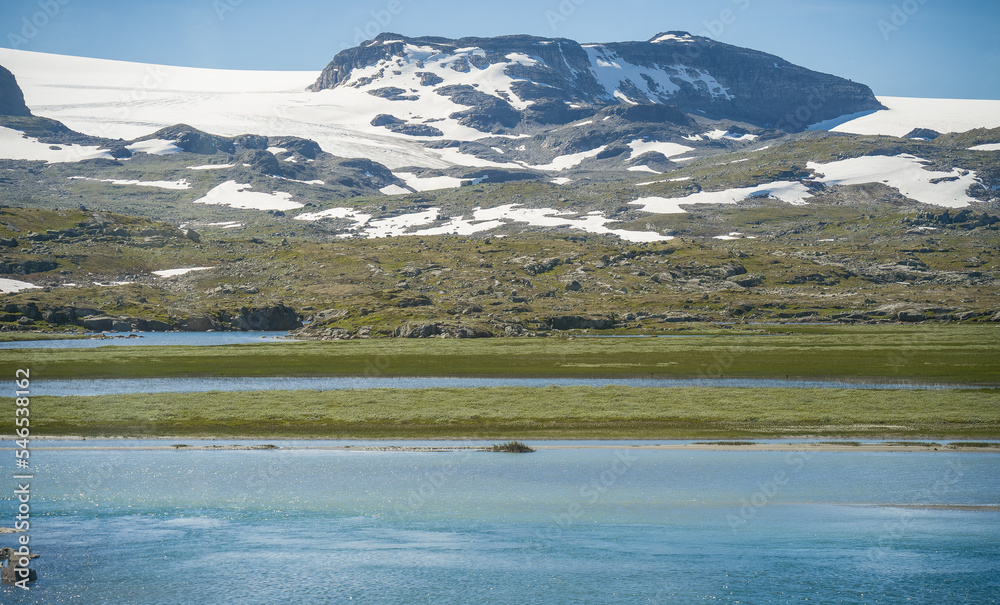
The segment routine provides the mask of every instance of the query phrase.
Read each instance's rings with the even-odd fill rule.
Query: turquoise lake
[[[379,604],[726,603],[996,603],[1000,597],[1000,512],[933,507],[1000,504],[1000,455],[987,453],[895,453],[651,451],[625,448],[544,450],[524,456],[463,451],[437,453],[332,451],[303,449],[262,451],[32,451],[31,544],[43,556],[32,564],[40,576],[30,591],[3,586],[0,601],[5,604],[176,604],[373,603]],[[0,505],[14,515],[13,479]],[[16,536],[0,536],[0,546],[14,545]],[[36,442],[40,446],[87,444]]]

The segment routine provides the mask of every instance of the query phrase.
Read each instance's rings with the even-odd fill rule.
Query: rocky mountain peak
[[[458,105],[471,108],[456,119],[465,119],[465,125],[489,132],[500,132],[533,120],[533,115],[545,115],[541,124],[553,123],[552,116],[564,113],[566,121],[580,119],[579,112],[552,111],[555,105],[594,112],[611,105],[673,105],[688,114],[753,123],[759,126],[795,131],[822,120],[882,107],[868,87],[839,77],[811,71],[770,54],[721,43],[682,31],[666,31],[643,42],[583,44],[567,39],[518,35],[484,38],[409,37],[386,32],[359,46],[339,53],[310,89],[314,91],[351,87],[414,107],[434,94],[449,97]]]
[[[22,91],[17,83],[15,76],[8,70],[0,65],[0,115],[19,116],[31,116],[31,113],[25,103]]]

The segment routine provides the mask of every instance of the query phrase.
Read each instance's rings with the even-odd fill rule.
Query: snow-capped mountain
[[[93,138],[132,141],[181,123],[217,136],[236,137],[249,133],[269,137],[295,137],[315,141],[323,151],[341,158],[366,158],[392,169],[447,170],[455,180],[481,177],[483,171],[546,168],[557,173],[568,167],[667,170],[671,161],[699,156],[675,152],[735,150],[757,137],[781,134],[760,124],[796,127],[819,123],[821,129],[901,136],[918,126],[948,133],[1000,125],[997,101],[943,101],[873,98],[867,87],[791,65],[777,57],[677,32],[657,35],[648,42],[584,45],[568,40],[519,36],[485,39],[406,38],[389,33],[339,54],[324,71],[276,72],[189,68],[55,55],[0,48],[0,63],[18,79],[0,78],[0,90],[7,115],[25,115],[27,109]],[[13,153],[27,143],[18,142],[4,157],[34,156],[38,153]],[[654,144],[668,153],[643,158]],[[99,145],[80,137],[58,142]],[[729,117],[720,123],[708,117]]]
[[[617,141],[615,135],[634,122],[668,125],[670,133],[633,129],[644,140],[681,142],[682,136],[696,136],[707,129],[692,124],[684,114],[796,130],[814,122],[882,107],[866,86],[799,68],[779,58],[682,33],[660,34],[650,41],[585,45],[570,40],[512,36],[484,39],[407,38],[389,33],[340,53],[323,72],[261,72],[170,67],[0,49],[0,63],[14,73],[34,114],[58,120],[73,130],[99,138],[132,140],[180,123],[212,134],[231,137],[249,133],[267,136],[292,136],[316,141],[324,151],[340,157],[364,157],[393,168],[410,167],[444,169],[456,167],[514,169],[548,165],[558,157],[596,151],[603,146],[625,148],[633,139]],[[592,135],[551,139],[552,126],[576,123],[597,132]],[[548,137],[548,141],[509,145],[512,138]],[[484,143],[467,150],[455,146],[477,141]]]
[[[451,39],[431,37],[410,38],[390,33],[338,54],[311,88],[315,91],[351,87],[397,103],[407,126],[415,132],[436,130],[430,122],[455,117],[461,125],[485,132],[504,132],[523,123],[564,124],[593,115],[602,107],[613,104],[668,104],[690,113],[794,131],[810,124],[839,116],[884,108],[867,86],[796,66],[778,57],[681,32],[667,32],[646,41],[583,45],[572,40],[517,36]],[[432,110],[437,95],[471,108],[445,116]],[[387,124],[401,127],[402,121]]]
[[[637,229],[613,229],[608,225],[684,211],[682,207],[739,203],[748,198],[764,197],[802,205],[832,188],[879,182],[918,202],[957,209],[992,199],[998,176],[986,157],[996,143],[991,132],[949,141],[939,148],[914,144],[830,141],[812,146],[798,144],[824,135],[785,132],[806,127],[880,133],[926,141],[939,133],[1000,126],[1000,102],[885,99],[886,111],[866,86],[804,69],[772,56],[673,31],[642,42],[584,45],[568,40],[513,36],[484,39],[407,38],[389,33],[342,53],[322,72],[233,71],[160,66],[0,49],[0,102],[0,162],[10,161],[3,200],[67,199],[96,200],[131,211],[125,189],[158,190],[181,223],[197,215],[210,225],[237,210],[293,214],[290,219],[333,227],[339,237],[478,232],[511,223],[565,227],[645,242],[672,237],[643,222]],[[419,195],[401,207],[381,203],[383,197],[524,181],[543,184],[558,204],[525,199],[520,192],[470,211],[468,199],[432,207]],[[40,180],[26,162],[66,165],[45,171],[52,179]],[[551,185],[574,191],[564,198]]]

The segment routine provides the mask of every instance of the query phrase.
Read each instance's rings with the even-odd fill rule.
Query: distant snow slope
[[[216,135],[231,136],[249,133],[271,136],[295,136],[313,139],[326,151],[342,157],[367,157],[393,168],[413,165],[439,169],[462,164],[461,157],[453,154],[446,160],[437,151],[425,149],[419,142],[370,125],[373,114],[398,111],[397,102],[381,99],[353,87],[315,93],[306,91],[321,72],[236,71],[165,66],[76,57],[0,48],[0,64],[15,74],[30,109],[36,115],[59,120],[72,129],[94,136],[130,139],[149,135],[162,127],[183,123]],[[466,109],[435,93],[427,101],[442,105],[439,112]],[[486,135],[467,129],[450,134],[473,137]]]
[[[857,117],[845,122],[834,120],[814,125],[809,129],[868,135],[904,136],[916,128],[928,128],[942,133],[963,132],[977,128],[1000,128],[1000,100],[929,99],[896,97],[878,97],[879,101],[889,109]]]

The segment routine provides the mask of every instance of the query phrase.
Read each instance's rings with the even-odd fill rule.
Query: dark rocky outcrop
[[[381,182],[388,183],[396,183],[400,180],[394,175],[390,169],[383,165],[368,159],[358,158],[360,159],[350,159],[339,161],[338,166],[352,172],[359,178],[364,177],[377,179]]]
[[[543,99],[534,103],[524,111],[524,118],[542,125],[555,125],[566,124],[590,117],[595,114],[595,109],[591,107],[572,107],[564,102],[556,99]]]
[[[989,227],[1000,223],[1000,217],[984,212],[976,212],[968,207],[963,209],[947,209],[942,212],[932,211],[920,212],[915,218],[908,221],[911,225],[930,225],[938,227],[952,228],[964,230],[970,230],[982,227]]]
[[[899,312],[897,315],[897,319],[902,322],[911,323],[921,322],[926,320],[926,315],[921,311],[917,309],[907,309]]]
[[[371,121],[371,126],[384,127],[395,133],[412,136],[433,137],[440,137],[444,135],[443,131],[435,127],[425,124],[415,124],[409,123],[388,114],[380,114]]]
[[[179,124],[159,130],[145,139],[160,139],[170,141],[174,141],[176,145],[186,152],[209,155],[219,152],[228,153],[236,153],[235,145],[231,139],[209,134],[184,124]]]
[[[462,180],[468,184],[472,184],[477,181],[488,183],[500,183],[520,181],[538,180],[540,176],[536,173],[525,171],[494,169],[487,168],[485,169],[474,169],[459,175]]]
[[[371,120],[370,124],[375,127],[387,127],[406,123],[405,121],[389,114],[379,114]]]
[[[251,150],[265,150],[270,146],[268,138],[264,136],[251,134],[245,134],[233,138],[233,142],[237,149]]]
[[[176,323],[176,328],[182,331],[191,332],[201,332],[219,329],[219,324],[209,317],[205,316],[187,317]]]
[[[488,338],[493,336],[492,332],[486,329],[461,325],[452,325],[439,323],[417,324],[408,323],[397,328],[393,335],[398,338],[427,338],[440,337],[466,339],[473,338]]]
[[[0,260],[0,274],[4,274],[25,275],[35,273],[51,271],[58,268],[58,263],[47,260],[32,260],[10,261]]]
[[[242,308],[235,313],[227,312],[219,313],[218,322],[223,325],[228,325],[229,329],[240,331],[285,331],[299,328],[303,326],[299,313],[294,309],[283,304],[274,306],[254,309]]]
[[[277,158],[271,153],[265,150],[257,150],[256,149],[246,151],[237,158],[240,165],[248,165],[247,168],[264,175],[281,175],[281,166]]]
[[[413,95],[406,95],[407,91],[401,88],[395,87],[387,87],[384,88],[368,91],[368,94],[378,97],[393,101],[407,101],[418,100],[420,97]]]
[[[934,140],[941,136],[941,133],[931,129],[923,128],[917,128],[904,135],[904,138],[930,140]]]
[[[312,140],[298,137],[269,137],[269,142],[270,146],[281,148],[309,159],[314,160],[323,152],[319,144]]]
[[[609,107],[601,111],[597,116],[603,118],[607,117],[619,118],[625,121],[632,122],[669,123],[684,126],[694,125],[694,121],[673,105],[622,105]]]
[[[615,319],[608,317],[559,316],[555,316],[543,319],[543,325],[551,329],[560,330],[567,330],[590,329],[603,330],[615,328]]]
[[[521,114],[505,100],[489,94],[481,92],[469,86],[445,86],[434,90],[438,94],[449,97],[455,104],[470,106],[469,110],[453,113],[450,117],[457,120],[463,125],[485,132],[499,132],[517,126],[521,120]]]
[[[0,65],[0,115],[28,117],[31,113],[25,102],[22,91],[17,83],[15,76],[8,70]]]

